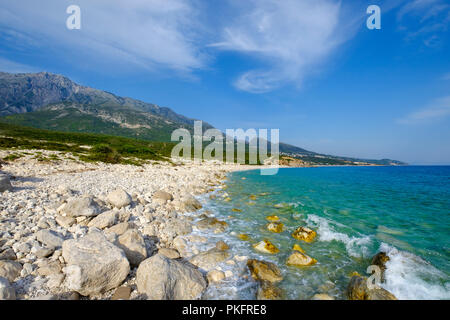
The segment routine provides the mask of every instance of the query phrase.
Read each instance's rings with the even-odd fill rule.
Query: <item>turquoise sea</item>
[[[387,264],[386,283],[382,285],[401,299],[450,299],[450,166],[399,166],[395,167],[332,167],[280,169],[277,175],[269,176],[260,175],[260,170],[231,173],[228,178],[226,190],[217,191],[215,200],[204,199],[207,203],[207,208],[218,218],[227,222],[230,226],[226,234],[214,237],[224,237],[231,245],[233,254],[262,259],[276,263],[282,270],[285,278],[279,285],[285,291],[287,299],[309,299],[316,293],[326,293],[338,299],[345,299],[344,291],[350,279],[350,274],[355,271],[367,275],[366,270],[370,263],[371,257],[381,250],[388,253],[390,260]],[[228,289],[222,289],[209,293],[212,298],[232,298],[249,299],[254,297],[255,286],[241,276],[245,267],[241,265],[241,269],[234,267],[236,276],[229,283]],[[292,246],[298,243],[308,255],[318,260],[317,265],[301,268],[285,266],[286,259],[292,252]],[[295,240],[290,234],[299,226],[308,226],[317,232],[316,240],[310,244]],[[258,253],[252,248],[252,244],[267,238],[281,250],[275,255]],[[278,215],[286,230],[276,235],[266,229],[268,215]],[[239,240],[237,234],[248,234],[250,241]],[[233,208],[243,210],[237,213]]]

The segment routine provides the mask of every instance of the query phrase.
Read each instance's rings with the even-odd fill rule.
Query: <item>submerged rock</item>
[[[245,241],[249,241],[250,239],[250,237],[246,234],[238,234],[237,237],[241,240]]]
[[[278,222],[280,220],[278,216],[276,215],[270,215],[272,216],[267,216],[266,219],[267,220],[271,222]]]
[[[312,242],[316,236],[316,232],[311,229],[307,227],[301,227],[303,226],[299,227],[292,233],[292,237],[298,240],[301,240],[307,242]]]
[[[225,273],[219,270],[213,270],[209,272],[208,271],[207,278],[209,283],[213,283],[223,281],[221,280],[225,279]]]
[[[63,270],[66,275],[65,281],[68,288],[79,293],[84,296],[102,293],[108,290],[118,287],[126,278],[130,270],[130,266],[125,254],[121,249],[109,242],[103,234],[99,232],[92,232],[80,239],[76,240],[65,240],[62,247],[62,255],[68,266]]]
[[[374,288],[370,289],[367,284],[367,279],[368,278],[354,275],[351,279],[349,284],[347,288],[347,296],[349,300],[398,300],[393,294],[386,290],[382,288],[377,286]]]
[[[274,254],[279,252],[279,249],[268,240],[263,240],[258,243],[254,245],[253,246],[255,250],[265,253]]]
[[[247,262],[247,266],[250,271],[251,275],[254,280],[261,281],[266,281],[274,283],[282,281],[283,277],[281,271],[274,263],[253,259],[249,259]]]
[[[335,298],[328,295],[328,294],[318,293],[320,294],[316,294],[310,299],[313,300],[335,300]]]
[[[294,251],[289,257],[287,260],[286,264],[289,266],[308,266],[317,263],[317,260],[306,255],[298,251]]]
[[[207,251],[198,254],[189,259],[189,262],[198,267],[206,271],[213,269],[217,264],[225,260],[230,257],[230,253],[214,248]]]
[[[256,296],[257,300],[279,300],[283,299],[283,291],[272,283],[268,281],[261,281],[258,287],[257,294]]]
[[[267,229],[272,232],[277,233],[281,233],[283,230],[284,225],[280,222],[272,222],[267,225]]]
[[[136,280],[138,291],[147,295],[148,299],[153,300],[189,300],[198,299],[207,287],[206,281],[200,271],[191,266],[178,261],[170,259],[160,254],[158,254],[147,259],[141,263],[137,271]]]
[[[216,243],[216,247],[218,250],[225,251],[229,250],[230,247],[223,241],[221,240]]]

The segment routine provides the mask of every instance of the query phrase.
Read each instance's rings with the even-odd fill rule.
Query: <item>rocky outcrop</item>
[[[367,278],[355,275],[351,279],[349,284],[347,288],[347,296],[349,300],[398,300],[393,294],[386,290],[380,287],[376,286],[374,288],[370,289],[367,284]]]
[[[136,276],[136,283],[139,292],[146,294],[148,299],[153,300],[190,300],[200,298],[206,288],[207,284],[201,272],[189,265],[175,260],[170,259],[160,254],[158,254],[147,259],[140,264]]]
[[[80,239],[76,240],[65,240],[62,247],[62,255],[67,265],[64,270],[66,277],[65,281],[68,289],[75,291],[85,296],[98,294],[117,287],[125,280],[130,270],[129,263],[124,253],[121,249],[107,241],[106,237],[99,232],[92,232]]]

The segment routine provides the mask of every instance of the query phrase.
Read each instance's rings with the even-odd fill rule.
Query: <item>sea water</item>
[[[221,264],[220,268],[233,274],[219,286],[211,286],[204,298],[217,299],[254,299],[256,290],[256,284],[249,279],[245,264],[247,258],[256,258],[276,263],[283,272],[284,280],[278,286],[284,290],[286,299],[310,299],[315,293],[325,293],[337,299],[345,299],[345,290],[354,271],[364,276],[374,254],[384,250],[390,257],[385,276],[387,281],[382,286],[401,299],[450,299],[450,166],[399,166],[395,167],[333,167],[280,169],[277,175],[263,177],[258,170],[231,173],[228,177],[226,190],[215,192],[216,198],[204,196],[205,210],[209,210],[213,215],[230,224],[225,234],[208,234],[209,243],[223,238],[230,246],[234,259]],[[307,254],[317,260],[317,264],[301,268],[286,266],[286,260],[291,253],[294,244],[299,244]],[[318,232],[315,241],[311,243],[296,240],[290,235],[298,226],[307,226]],[[251,245],[265,239],[269,240],[281,250],[276,254],[265,254],[255,251]],[[283,233],[268,232],[266,216],[277,215],[285,227]],[[247,234],[251,240],[245,242],[237,238],[237,234]]]

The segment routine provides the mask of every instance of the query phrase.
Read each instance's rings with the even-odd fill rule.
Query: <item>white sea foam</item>
[[[428,262],[413,254],[405,251],[400,251],[396,248],[385,243],[381,243],[380,250],[386,252],[390,259],[386,264],[386,269],[385,274],[386,282],[383,287],[394,294],[399,299],[405,300],[414,299],[422,300],[423,299],[431,300],[440,299],[450,299],[450,282],[448,278],[445,274],[434,267]]]
[[[327,219],[313,214],[310,214],[306,220],[307,224],[310,224],[317,228],[317,231],[320,241],[333,241],[333,240],[342,242],[345,245],[347,253],[351,256],[356,257],[368,257],[370,253],[369,247],[372,242],[371,236],[351,237],[346,234],[342,233],[336,231],[330,223],[332,222]]]

